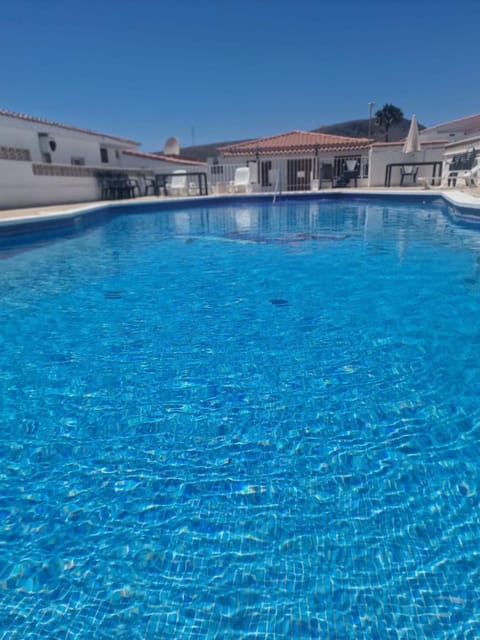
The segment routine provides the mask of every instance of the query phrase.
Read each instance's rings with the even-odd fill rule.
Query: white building
[[[304,131],[291,131],[286,133],[231,145],[220,148],[221,155],[218,160],[209,161],[209,175],[211,186],[219,192],[234,187],[235,168],[248,166],[250,170],[250,180],[253,191],[267,191],[277,188],[283,191],[308,190],[335,186],[344,175],[347,162],[350,169],[350,182],[359,186],[366,186],[368,181],[368,152],[371,142],[365,138],[356,138]]]
[[[427,183],[436,184],[434,178],[442,175],[446,141],[421,141],[421,150],[408,155],[403,152],[404,141],[392,142],[374,143],[370,150],[370,166],[368,187],[398,186],[401,182],[401,169],[415,164],[417,170],[416,175],[416,182],[419,182],[419,178],[425,179]],[[413,182],[405,180],[404,186],[411,186]]]
[[[476,114],[436,125],[425,129],[420,132],[420,139],[422,143],[425,141],[445,141],[446,143],[459,142],[466,139],[476,137],[480,137],[480,114]]]
[[[235,191],[235,170],[243,166],[250,169],[250,190],[259,192],[277,190],[281,191],[310,190],[335,187],[382,187],[389,176],[389,186],[399,186],[401,179],[401,167],[416,163],[416,177],[422,177],[431,182],[433,177],[441,174],[445,141],[428,141],[422,144],[422,150],[411,155],[403,153],[404,142],[373,143],[368,138],[357,138],[302,131],[293,131],[283,134],[222,147],[220,159],[209,161],[209,179],[214,191],[221,192],[226,190]],[[414,184],[405,180],[405,187]]]
[[[403,142],[389,143],[377,143],[372,146],[370,157],[370,170],[369,186],[384,186],[388,166],[390,166],[391,187],[398,185],[401,178],[401,166],[419,162],[417,178],[423,178],[436,186],[440,182],[433,179],[434,169],[437,179],[441,167],[441,173],[444,177],[448,173],[449,163],[457,156],[463,154],[473,147],[480,151],[480,113],[439,124],[422,130],[419,135],[421,151],[407,155],[403,153]]]
[[[146,154],[137,150],[141,143],[132,140],[0,109],[0,208],[4,209],[42,205],[94,201],[102,198],[102,178],[120,176],[137,179],[141,188],[146,174],[153,177],[155,173],[168,173],[180,169],[190,172],[199,170],[198,164],[175,157]]]

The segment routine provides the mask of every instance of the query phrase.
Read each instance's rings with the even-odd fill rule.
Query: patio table
[[[392,168],[397,167],[410,166],[414,167],[423,166],[432,166],[432,184],[441,177],[443,161],[428,161],[418,162],[406,161],[399,163],[390,163],[386,165],[385,178],[385,186],[390,188],[391,182]],[[438,170],[438,177],[437,174],[437,168]]]

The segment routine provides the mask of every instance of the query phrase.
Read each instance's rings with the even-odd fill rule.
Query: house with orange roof
[[[356,138],[313,132],[295,130],[281,134],[221,147],[219,158],[209,162],[210,184],[218,191],[235,186],[234,175],[238,167],[249,167],[252,191],[269,191],[276,186],[283,191],[313,190],[326,186],[333,186],[343,180],[346,173],[350,176],[349,180],[359,186],[366,185],[368,181],[368,157],[371,141],[366,138]]]
[[[255,192],[270,191],[305,191],[336,187],[384,187],[388,175],[389,186],[398,186],[401,182],[401,168],[414,163],[418,164],[416,176],[434,184],[433,178],[440,175],[444,161],[445,139],[423,140],[421,150],[412,154],[403,153],[404,141],[376,143],[366,138],[355,138],[307,131],[292,131],[282,134],[220,147],[220,158],[209,161],[209,179],[214,192],[235,191],[235,170],[250,167],[250,190]]]

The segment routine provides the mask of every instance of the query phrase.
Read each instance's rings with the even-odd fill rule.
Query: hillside
[[[368,119],[359,119],[330,125],[322,126],[312,131],[338,135],[342,135],[352,137],[368,137],[369,122]],[[389,131],[389,141],[395,141],[403,139],[407,136],[410,124],[410,120],[404,119],[398,124],[392,125]],[[371,137],[378,141],[384,141],[385,137],[384,132],[377,127],[372,118]],[[419,124],[419,130],[426,128]]]
[[[311,131],[325,133],[335,135],[341,135],[349,137],[368,137],[368,119],[358,119],[335,124],[322,126]],[[210,158],[218,155],[218,148],[224,146],[248,141],[249,139],[244,140],[226,141],[219,142],[202,145],[198,145],[181,148],[181,156],[193,160],[205,162]],[[409,120],[403,119],[401,123],[392,126],[389,132],[389,141],[395,141],[406,138],[410,124]],[[380,131],[372,119],[372,124],[371,137],[378,141],[384,141],[384,132]],[[422,125],[418,125],[420,130],[426,128]],[[155,153],[162,153],[162,151],[158,151]]]

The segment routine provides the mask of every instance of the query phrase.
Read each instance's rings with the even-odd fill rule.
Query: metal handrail
[[[277,170],[276,175],[274,187],[273,205],[274,203],[275,205],[277,198],[277,194],[279,198],[281,195],[281,190],[280,171]]]

